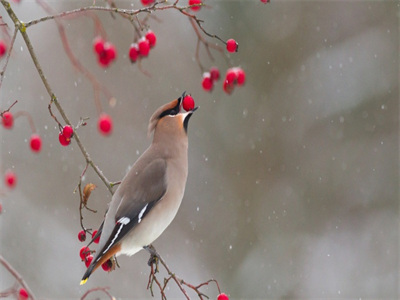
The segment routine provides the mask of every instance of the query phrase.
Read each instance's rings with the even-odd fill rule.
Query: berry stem
[[[31,128],[32,133],[36,133],[36,128],[34,124],[33,119],[30,113],[26,111],[19,111],[14,114],[14,119],[16,119],[21,116],[22,116],[26,117],[28,121]]]
[[[92,288],[85,292],[83,296],[79,299],[84,300],[90,293],[94,292],[99,291],[105,292],[104,293],[112,300],[116,299],[108,292],[109,287],[94,287],[96,288]]]
[[[8,65],[8,64],[11,54],[16,37],[18,32],[18,28],[17,27],[14,29],[14,33],[11,42],[10,47],[7,54],[4,66],[0,73],[0,89],[2,84],[5,72]]]
[[[14,103],[9,106],[10,107],[5,110],[0,112],[0,117],[2,117],[5,112],[9,112],[12,107],[19,101],[17,100],[15,100]]]
[[[184,285],[188,287],[197,293],[198,297],[202,300],[205,298],[209,299],[209,297],[203,293],[199,291],[200,288],[213,282],[215,283],[220,294],[220,288],[218,283],[216,279],[211,279],[207,281],[196,286],[193,285],[180,278],[174,273],[170,269],[162,257],[157,252],[153,245],[148,245],[150,246],[144,247],[151,255],[149,262],[151,268],[149,276],[148,287],[153,295],[152,286],[154,281],[159,286],[161,295],[161,299],[167,299],[164,292],[170,280],[173,279],[185,297],[185,298],[189,300],[190,298],[185,290]],[[164,279],[164,284],[162,288],[155,274],[159,271],[157,266],[158,262],[162,264],[169,276],[168,278]]]
[[[82,64],[74,54],[70,46],[66,35],[64,26],[58,18],[55,18],[55,20],[61,39],[64,49],[73,66],[88,79],[91,83],[93,87],[95,104],[98,111],[99,112],[103,111],[102,110],[100,99],[99,90],[101,90],[105,94],[108,99],[112,98],[111,94],[106,87],[102,85],[92,73],[82,65]],[[46,11],[49,13],[52,13],[52,9],[46,3],[41,0],[37,0],[38,4]]]

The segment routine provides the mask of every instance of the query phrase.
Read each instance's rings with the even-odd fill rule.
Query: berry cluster
[[[213,88],[214,82],[219,80],[220,76],[220,73],[218,68],[216,67],[211,67],[209,72],[204,72],[203,75],[202,86],[205,91],[211,91]]]
[[[71,143],[71,139],[74,133],[72,126],[68,125],[67,125],[63,127],[61,132],[59,134],[59,141],[62,146],[67,146]]]
[[[0,58],[4,56],[7,51],[7,47],[6,43],[2,40],[0,40]]]
[[[137,43],[132,43],[129,50],[129,57],[132,63],[135,63],[139,58],[143,58],[148,56],[150,51],[156,44],[157,37],[153,31],[149,30],[145,35],[139,39]]]
[[[231,94],[233,92],[235,85],[242,86],[245,82],[245,73],[242,68],[238,67],[232,67],[227,70],[223,84],[223,89],[227,94]],[[219,80],[220,76],[219,68],[213,67],[207,72],[203,72],[202,83],[202,88],[206,91],[212,91],[214,86],[214,82]],[[232,53],[238,51],[238,43],[233,39],[229,39],[225,42],[227,51]]]
[[[92,252],[89,247],[85,246],[84,246],[80,249],[80,253],[79,254],[82,261],[84,261],[86,267],[89,267],[94,258],[92,254]],[[109,260],[108,260],[102,264],[102,267],[104,271],[108,272],[112,270],[114,265],[110,258]]]
[[[86,232],[85,230],[81,230],[78,234],[78,239],[80,242],[84,242],[86,239]],[[93,230],[92,236],[93,242],[96,244],[98,244],[100,240],[100,234],[96,239],[94,239],[95,237],[98,231],[96,229],[94,232]]]
[[[227,70],[225,77],[225,79],[223,85],[223,89],[227,94],[231,94],[233,92],[235,85],[241,86],[244,85],[245,81],[245,73],[242,68],[238,67],[234,67]]]
[[[93,47],[94,51],[98,56],[98,61],[100,65],[104,67],[108,67],[112,61],[116,59],[117,55],[117,51],[115,47],[111,42],[107,42],[105,41],[100,37],[96,37],[93,42]]]
[[[227,70],[223,84],[223,89],[227,94],[231,94],[233,92],[235,85],[242,86],[245,82],[246,75],[243,69],[239,67],[234,67]],[[204,72],[202,80],[202,86],[205,91],[212,91],[214,86],[214,82],[219,80],[220,76],[220,73],[217,67],[212,67],[209,72]]]

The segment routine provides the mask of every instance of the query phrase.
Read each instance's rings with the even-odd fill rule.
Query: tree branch
[[[23,279],[21,275],[8,263],[8,261],[3,258],[4,257],[0,255],[0,262],[8,271],[17,281],[28,293],[30,298],[33,300],[35,300],[36,299],[33,293],[30,289],[29,287]]]
[[[47,92],[51,99],[49,105],[49,107],[54,103],[58,111],[65,122],[70,125],[71,123],[65,113],[56,96],[52,90],[49,83],[46,78],[44,74],[43,70],[33,49],[33,47],[28,35],[26,32],[26,28],[25,24],[18,19],[11,7],[9,3],[5,0],[0,0],[1,4],[3,5],[14,24],[21,34],[24,40],[30,54],[33,62],[45,87]],[[110,193],[113,193],[112,188],[109,181],[98,167],[94,163],[91,158],[89,154],[80,140],[78,135],[75,131],[74,136],[78,146],[86,160],[86,161],[93,169],[106,186]]]

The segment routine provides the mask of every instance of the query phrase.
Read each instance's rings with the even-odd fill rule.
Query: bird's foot
[[[147,245],[149,246],[144,246],[144,249],[148,251],[150,253],[150,257],[148,261],[148,265],[151,266],[154,264],[155,266],[155,270],[156,274],[158,272],[159,256],[156,250],[152,245]]]

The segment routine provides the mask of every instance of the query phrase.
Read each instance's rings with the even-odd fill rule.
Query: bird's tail
[[[83,276],[81,281],[80,284],[81,285],[85,284],[93,271],[94,271],[96,264],[92,263],[88,268]]]
[[[100,252],[97,256],[92,262],[89,266],[82,278],[80,285],[81,285],[85,284],[92,273],[100,266],[109,259],[116,254],[121,250],[121,248],[120,244],[116,244],[108,251],[104,253],[105,252]]]

